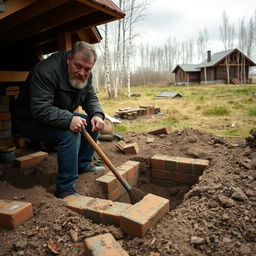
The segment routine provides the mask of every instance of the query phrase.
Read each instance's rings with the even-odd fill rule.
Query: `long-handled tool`
[[[128,193],[132,204],[134,204],[140,201],[146,195],[140,189],[136,188],[130,186],[127,182],[117,171],[114,166],[105,154],[97,144],[92,138],[88,132],[84,129],[83,129],[82,133],[83,135],[95,150],[101,158],[109,168],[123,186],[127,191]]]

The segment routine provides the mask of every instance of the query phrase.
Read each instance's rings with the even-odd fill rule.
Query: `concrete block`
[[[85,239],[84,243],[85,247],[85,255],[88,256],[129,256],[128,254],[120,245],[114,238],[112,234],[108,233],[105,234],[92,237]]]
[[[134,205],[122,214],[120,220],[120,224],[121,230],[133,236],[139,237],[143,237],[149,229],[155,225],[169,210],[169,200],[152,194],[148,194],[139,202]]]
[[[27,220],[33,216],[32,205],[32,203],[15,201],[5,200],[0,199],[0,225],[4,227],[10,228],[14,228],[19,225],[23,223]]]

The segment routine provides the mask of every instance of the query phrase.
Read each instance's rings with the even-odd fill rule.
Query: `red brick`
[[[153,178],[164,179],[169,180],[175,182],[190,184],[194,184],[198,182],[198,176],[193,176],[195,175],[181,173],[173,172],[168,171],[159,169],[151,169],[151,174]]]
[[[105,234],[92,237],[85,239],[84,243],[85,247],[85,255],[88,256],[128,256],[128,254],[120,245],[109,232]]]
[[[174,172],[178,170],[178,164],[179,158],[177,157],[167,157],[167,155],[164,161],[164,165],[163,169],[170,170],[170,171],[174,171]]]
[[[101,214],[102,222],[105,224],[120,226],[120,217],[122,213],[132,207],[132,204],[123,203],[119,202],[112,202],[114,203],[107,208],[108,209],[102,210]]]
[[[107,193],[106,194],[111,192],[116,189],[119,185],[120,184],[116,177],[111,175],[104,175],[95,180],[98,182],[100,182],[103,189],[104,193]]]
[[[164,162],[167,156],[165,155],[158,154],[154,155],[151,159],[151,167],[153,168],[164,169]]]
[[[8,200],[4,200],[0,199],[0,225],[4,227],[11,228],[13,228],[23,223],[27,220],[33,216],[32,205],[31,203],[25,202],[12,201]]]
[[[0,121],[11,120],[11,116],[10,112],[4,112],[0,113]]]
[[[93,198],[84,196],[78,196],[72,195],[63,199],[63,200],[66,204],[66,207],[70,209],[79,213],[82,213],[82,209],[84,209]]]
[[[24,156],[20,157],[15,159],[15,166],[20,167],[29,167],[35,165],[39,163],[48,156],[48,153],[40,151],[41,152],[38,152]]]
[[[178,160],[178,172],[186,173],[188,174],[192,174],[193,172],[193,164],[194,160],[193,158],[189,158],[179,157]]]
[[[97,223],[101,223],[114,225],[119,226],[120,224],[120,215],[126,210],[128,209],[133,205],[124,203],[117,202],[113,202],[109,200],[102,199],[83,196],[73,196],[73,195],[62,199],[66,202],[66,207],[84,215],[85,217],[90,219]]]
[[[127,170],[124,169],[120,167],[115,168],[115,170],[125,179],[129,178],[128,177],[128,175]],[[113,172],[109,171],[111,172],[106,173],[106,175],[115,176]]]
[[[139,148],[136,142],[134,143],[126,144],[123,148],[124,153],[127,154],[138,154],[139,150]]]
[[[139,237],[143,237],[149,229],[155,225],[169,210],[169,200],[152,194],[148,194],[139,202],[134,205],[122,214],[120,220],[120,224],[121,230],[133,236]]]
[[[208,160],[200,159],[194,159],[194,173],[192,174],[197,175],[202,175],[202,174],[205,169],[209,164],[209,161]]]
[[[109,192],[106,196],[108,197],[106,198],[113,201],[116,200],[121,197],[121,196],[127,192],[127,191],[121,184],[120,182],[120,185],[114,190],[110,193]]]

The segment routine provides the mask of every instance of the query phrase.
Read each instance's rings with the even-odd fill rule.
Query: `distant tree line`
[[[97,45],[100,53],[99,60],[95,66],[94,73],[95,84],[97,89],[103,85],[110,98],[116,98],[124,90],[129,98],[131,95],[131,86],[148,85],[162,83],[167,84],[173,80],[173,76],[172,71],[177,64],[194,64],[201,63],[206,57],[207,50],[211,50],[209,47],[210,38],[206,27],[199,30],[197,40],[193,39],[182,41],[170,37],[159,47],[149,46],[146,42],[135,47],[133,41],[136,36],[136,25],[144,19],[147,11],[149,0],[115,0],[116,4],[127,14],[124,19],[109,24],[105,24],[101,33],[105,35],[101,43]],[[230,23],[227,13],[223,12],[221,22],[219,26],[219,37],[223,45],[223,50],[237,48],[250,58],[255,60],[256,56],[256,9],[252,17],[240,19],[237,26]]]

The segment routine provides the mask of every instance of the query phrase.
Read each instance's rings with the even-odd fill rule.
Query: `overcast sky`
[[[222,15],[224,10],[225,10],[230,22],[235,25],[244,17],[247,17],[246,22],[247,22],[249,18],[253,16],[256,9],[256,0],[174,0],[151,0],[150,5],[146,12],[147,14],[144,21],[140,24],[136,24],[136,29],[139,35],[135,40],[136,44],[142,42],[148,42],[149,44],[159,46],[164,44],[168,37],[176,38],[179,41],[185,41],[190,39],[197,40],[199,32],[199,30],[207,29],[209,36],[209,48],[214,52],[221,50],[222,44],[218,41],[220,37],[219,34],[219,27],[222,22]]]

